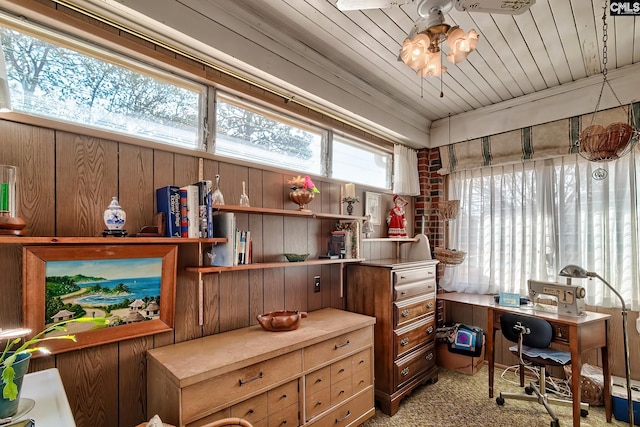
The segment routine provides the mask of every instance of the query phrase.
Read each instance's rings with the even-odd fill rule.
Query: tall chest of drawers
[[[375,351],[375,397],[382,411],[390,416],[397,412],[401,399],[411,392],[416,386],[429,382],[436,382],[438,378],[435,353],[436,311],[436,268],[437,260],[417,261],[410,261],[399,259],[380,259],[347,266],[346,291],[346,308],[350,311],[376,317],[374,345]]]
[[[257,325],[164,347],[148,350],[147,398],[149,415],[158,414],[163,421],[181,427],[198,427],[222,418],[235,417],[247,419],[255,427],[320,426],[355,427],[374,415],[373,362],[373,328],[376,320],[372,317],[329,308],[309,313],[297,330],[282,332],[267,332]]]

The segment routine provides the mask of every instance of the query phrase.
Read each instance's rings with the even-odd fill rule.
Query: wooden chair
[[[571,400],[553,398],[548,395],[546,381],[546,365],[563,366],[571,363],[570,353],[560,352],[549,348],[553,335],[552,325],[542,318],[511,313],[503,313],[500,319],[502,335],[508,340],[518,344],[515,348],[511,346],[510,351],[519,358],[520,376],[520,385],[524,386],[524,367],[533,365],[539,367],[539,383],[532,382],[525,389],[526,394],[501,392],[496,399],[496,403],[501,406],[505,404],[505,399],[513,399],[534,401],[544,406],[552,419],[550,427],[559,427],[559,420],[551,406],[551,403],[569,406],[573,404]],[[587,416],[589,406],[581,402],[581,416]],[[559,353],[563,356],[561,361],[555,358]],[[581,396],[572,396],[578,400]]]

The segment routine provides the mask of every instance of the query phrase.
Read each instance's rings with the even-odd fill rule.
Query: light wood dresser
[[[347,267],[346,291],[346,308],[351,311],[376,317],[375,334],[375,397],[382,411],[388,415],[393,415],[397,412],[401,399],[420,384],[437,381],[437,373],[435,343],[436,321],[436,270],[437,260],[412,261],[394,258],[368,261]]]
[[[178,426],[197,427],[224,417],[244,417],[256,427],[324,426],[357,426],[374,415],[373,341],[375,318],[345,311],[328,308],[308,313],[297,330],[282,332],[266,332],[259,326],[253,326],[172,345],[148,350],[147,396],[149,417],[158,414],[163,421]]]

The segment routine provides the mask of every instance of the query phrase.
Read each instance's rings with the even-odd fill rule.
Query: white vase
[[[112,197],[112,200],[108,207],[104,212],[104,221],[106,226],[108,230],[122,230],[126,221],[126,213],[121,207],[118,201],[117,197]]]

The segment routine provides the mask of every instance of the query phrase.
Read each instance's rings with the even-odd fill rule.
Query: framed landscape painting
[[[95,329],[93,322],[76,322],[66,325],[67,331],[55,331],[48,335],[75,335],[77,340],[50,340],[45,345],[53,354],[173,330],[177,255],[177,245],[134,245],[40,246],[24,246],[23,251],[23,325],[32,330],[32,335],[57,322],[82,317],[105,317],[109,321],[107,327]]]

